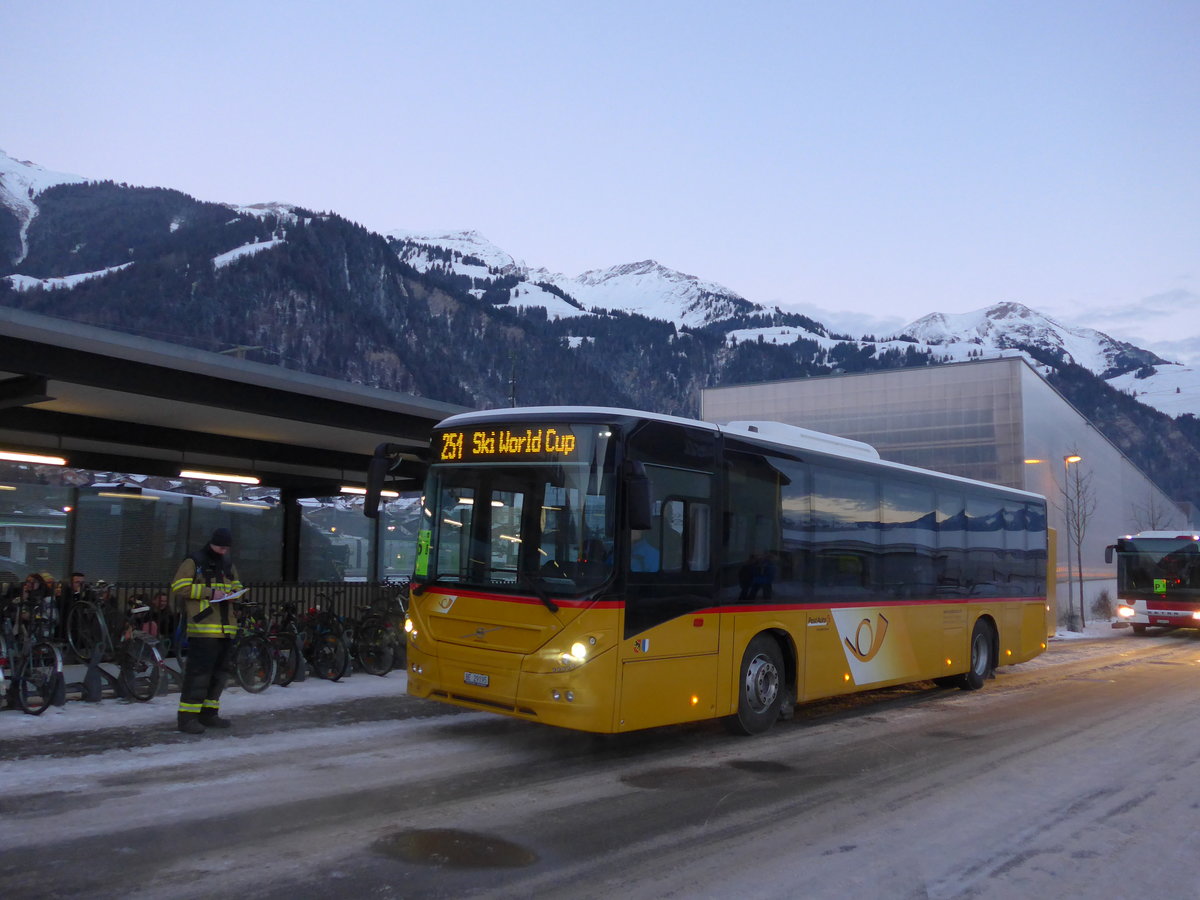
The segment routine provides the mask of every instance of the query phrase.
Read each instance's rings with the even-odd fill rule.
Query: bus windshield
[[[557,425],[551,429],[520,429],[476,431],[461,429],[435,436],[435,446],[451,447],[451,458],[430,468],[424,511],[430,538],[427,571],[417,579],[482,588],[574,596],[597,588],[611,576],[614,538],[615,479],[611,476],[611,429],[592,425]],[[515,434],[528,444],[530,435],[550,431],[552,440],[570,451],[513,449],[471,453],[471,445],[482,446],[480,435],[499,441],[501,447]]]
[[[1200,594],[1200,549],[1196,541],[1183,538],[1135,538],[1121,540],[1118,544],[1118,589],[1124,593],[1145,592],[1178,594],[1183,592]]]

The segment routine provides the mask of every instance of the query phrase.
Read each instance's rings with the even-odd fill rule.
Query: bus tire
[[[993,648],[993,628],[986,620],[978,620],[973,629],[970,647],[970,669],[961,677],[960,687],[964,690],[979,690],[993,673],[996,665]]]
[[[779,717],[781,705],[785,691],[785,669],[782,652],[777,641],[767,634],[758,634],[749,644],[744,653],[739,673],[738,688],[738,712],[724,719],[726,726],[732,733],[742,735],[757,735],[769,730]]]

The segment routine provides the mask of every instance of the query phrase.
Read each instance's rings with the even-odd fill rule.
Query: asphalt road
[[[119,729],[4,742],[0,760],[21,760],[16,788],[0,787],[0,891],[2,897],[356,897],[803,897],[994,898],[1049,896],[1192,898],[1200,895],[1193,836],[1200,814],[1199,634],[1176,632],[1160,636],[1056,643],[1038,660],[1002,671],[979,693],[943,690],[926,683],[812,705],[759,738],[731,738],[717,722],[602,738],[458,711],[399,696],[243,717],[231,733],[190,739],[169,729]]]

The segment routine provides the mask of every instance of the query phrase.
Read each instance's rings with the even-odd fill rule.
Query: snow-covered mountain
[[[731,322],[725,336],[730,345],[756,341],[780,345],[809,340],[826,351],[846,342],[816,322],[810,327],[793,323],[740,327],[730,320],[748,316],[773,317],[781,310],[761,306],[720,285],[670,269],[650,260],[568,276],[530,267],[473,230],[433,234],[394,230],[387,233],[401,259],[423,272],[438,269],[446,273],[472,279],[476,296],[507,291],[504,302],[521,307],[543,307],[552,319],[584,315],[594,309],[632,313],[672,322],[678,327],[698,327]],[[1173,416],[1188,413],[1200,415],[1200,370],[1162,360],[1159,356],[1091,328],[1070,326],[1016,302],[1002,302],[963,314],[932,313],[879,340],[850,341],[861,350],[871,348],[875,353],[902,352],[912,347],[943,361],[959,361],[1018,353],[1030,345],[1082,367],[1144,403]]]
[[[907,325],[898,334],[920,341],[956,358],[969,358],[968,354],[988,356],[1021,345],[1032,346],[1058,354],[1065,360],[1087,369],[1116,388],[1171,416],[1189,413],[1200,416],[1200,371],[1192,367],[1166,361],[1154,354],[1090,328],[1069,326],[1016,302],[1003,302],[969,313],[953,315],[933,313]]]
[[[1011,348],[1019,344],[1061,351],[1065,359],[1083,367],[1102,377],[1115,372],[1128,371],[1131,366],[1157,365],[1164,362],[1152,353],[1113,339],[1107,335],[1089,328],[1071,327],[1016,302],[1003,302],[972,312],[954,315],[933,312],[906,326],[896,335],[914,338],[924,343],[946,348],[991,351]]]
[[[1014,302],[999,303],[965,314],[932,313],[879,340],[836,336],[818,321],[753,302],[722,285],[668,268],[650,259],[571,276],[528,265],[474,231],[424,233],[395,229],[384,234],[400,260],[419,272],[455,280],[455,285],[495,305],[544,309],[548,318],[567,320],[599,311],[639,315],[672,323],[677,328],[719,328],[729,348],[749,342],[782,345],[804,342],[827,354],[837,348],[873,355],[919,353],[945,362],[1022,352],[1025,346],[1083,367],[1144,403],[1175,417],[1184,413],[1200,414],[1200,370],[1165,361],[1152,353],[1089,328],[1073,327]],[[88,182],[84,177],[49,171],[0,151],[0,260],[16,269],[26,256],[29,227],[38,214],[37,195],[55,185]],[[66,291],[91,280],[106,278],[127,268],[125,264],[55,273],[54,278],[12,273],[6,280],[20,291],[53,288]],[[281,245],[282,235],[273,233],[213,256],[214,269]],[[282,203],[244,206],[221,204],[236,216],[251,218],[273,217],[281,226],[297,220],[295,208]],[[589,339],[581,335],[566,338],[570,347]],[[183,221],[172,221],[169,227],[173,233]]]
[[[615,310],[671,321],[682,327],[700,327],[762,309],[724,286],[670,269],[652,259],[599,270],[591,270],[573,278],[553,276],[547,280],[580,301],[584,306]]]
[[[724,286],[665,267],[652,259],[589,271],[576,276],[553,273],[543,268],[530,268],[473,231],[426,234],[394,229],[384,235],[397,244],[399,258],[423,272],[440,266],[448,272],[481,280],[517,279],[522,283],[513,287],[510,303],[515,306],[544,306],[551,317],[582,315],[595,308],[629,313],[672,322],[681,327],[701,327],[742,314],[767,311]],[[477,295],[483,295],[484,288],[475,288]]]
[[[58,184],[71,183],[81,183],[87,180],[79,176],[50,171],[32,162],[16,160],[0,149],[0,206],[9,211],[15,219],[17,228],[16,241],[17,245],[14,264],[23,259],[27,251],[26,237],[29,226],[37,214],[36,196],[43,191]]]

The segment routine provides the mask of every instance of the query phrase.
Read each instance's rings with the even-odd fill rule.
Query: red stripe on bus
[[[970,604],[983,605],[999,603],[1046,603],[1046,597],[1024,597],[936,598],[896,600],[863,600],[832,602],[805,602],[762,604],[747,604],[735,603],[692,610],[688,614],[698,614],[794,611],[799,610],[823,610],[886,607],[962,605]],[[454,596],[525,605],[542,605],[542,601],[534,596],[499,594],[474,590],[455,591]],[[626,601],[620,599],[588,600],[554,598],[555,604],[561,607],[580,609],[587,608],[614,609],[626,606]]]

